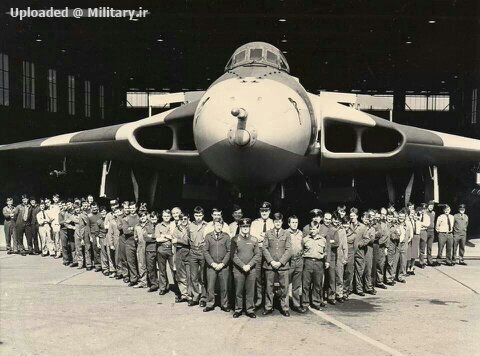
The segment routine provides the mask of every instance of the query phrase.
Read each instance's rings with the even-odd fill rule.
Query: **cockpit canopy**
[[[269,66],[289,73],[290,69],[288,64],[284,56],[279,49],[265,42],[250,42],[238,48],[234,53],[228,62],[225,68],[225,72],[239,66],[253,64],[257,64]]]

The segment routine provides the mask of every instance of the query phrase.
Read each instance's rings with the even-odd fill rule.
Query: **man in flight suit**
[[[430,223],[426,230],[427,232],[427,262],[428,266],[435,266],[439,265],[439,262],[437,261],[434,262],[432,256],[432,249],[435,233],[435,220],[436,214],[434,210],[434,206],[435,202],[432,200],[428,202],[428,204],[426,214],[429,218]]]
[[[15,210],[14,218],[15,222],[15,227],[17,246],[18,251],[14,249],[14,253],[19,253],[23,256],[26,256],[25,248],[23,242],[23,235],[30,231],[31,225],[31,219],[32,209],[28,203],[28,199],[27,195],[22,195],[22,204],[18,205]]]
[[[15,208],[13,205],[13,198],[9,197],[6,200],[7,205],[3,208],[4,224],[4,230],[6,241],[7,254],[11,254],[12,252],[17,251],[17,244],[15,232],[15,223],[14,219],[15,215]]]
[[[273,312],[275,280],[277,276],[280,290],[279,293],[281,309],[281,313],[286,317],[290,317],[289,308],[289,300],[288,296],[290,259],[291,255],[291,236],[282,228],[283,222],[283,215],[275,212],[273,220],[274,224],[274,229],[267,231],[262,248],[264,258],[263,267],[265,271],[266,288],[265,299],[265,307],[263,315],[267,315]]]
[[[228,297],[227,293],[229,269],[228,264],[230,257],[231,238],[228,234],[222,231],[223,225],[223,221],[217,218],[213,220],[214,227],[214,231],[206,235],[203,248],[206,267],[207,265],[207,299],[206,306],[202,311],[207,312],[214,310],[215,304],[215,286],[217,278],[219,279],[220,289],[220,297],[221,309],[225,312],[230,312],[228,305]]]
[[[188,214],[179,214],[179,223],[173,232],[172,237],[172,241],[176,248],[176,256],[175,260],[176,268],[176,278],[180,295],[176,298],[175,302],[180,303],[190,301],[190,295],[188,279],[189,279],[189,265],[188,261],[190,252],[189,239],[189,225],[190,223]]]
[[[139,281],[133,288],[147,288],[147,279],[146,256],[146,241],[155,241],[154,236],[154,227],[150,221],[148,220],[148,216],[145,212],[141,212],[139,218],[139,222],[134,228],[134,239],[137,245],[137,250],[136,248],[138,265]]]
[[[255,220],[251,224],[251,230],[250,234],[257,239],[260,250],[262,249],[263,243],[264,237],[265,239],[266,232],[274,228],[273,221],[270,217],[271,209],[271,204],[268,202],[263,202],[259,210],[261,216]],[[263,303],[264,289],[264,272],[262,267],[263,257],[261,254],[260,259],[256,265],[255,269],[256,276],[256,297],[255,308],[260,309]]]
[[[343,279],[344,271],[344,267],[347,262],[348,250],[348,246],[346,234],[346,230],[341,223],[342,219],[337,210],[332,217],[332,223],[335,230],[331,243],[331,247],[334,246],[331,250],[336,249],[336,262],[332,256],[331,259],[331,268],[329,268],[330,277],[329,296],[328,300],[331,304],[335,304],[335,300],[343,304],[343,287],[344,283]]]
[[[286,231],[289,233],[292,247],[289,276],[289,280],[292,285],[292,310],[302,314],[306,312],[301,303],[302,282],[303,264],[304,266],[303,255],[303,233],[298,228],[298,220],[297,216],[293,215],[288,218],[289,229]]]
[[[236,296],[235,311],[232,318],[237,318],[242,315],[244,300],[245,300],[246,315],[251,318],[256,318],[254,299],[255,284],[256,280],[255,266],[260,260],[261,251],[257,239],[250,234],[251,219],[245,218],[240,221],[240,234],[233,239],[231,248],[233,249],[234,276]]]
[[[458,208],[458,213],[454,215],[453,234],[454,241],[453,242],[453,258],[452,262],[454,262],[456,257],[457,247],[459,250],[459,259],[458,261],[460,265],[467,265],[464,261],[464,256],[465,246],[467,234],[467,229],[469,221],[468,217],[465,213],[465,204],[460,204]]]
[[[170,284],[168,280],[167,271],[166,267],[168,262],[171,274],[174,279],[172,284],[176,284],[176,273],[174,269],[173,241],[172,243],[173,233],[177,227],[174,223],[172,229],[172,221],[170,221],[172,217],[170,210],[162,210],[162,222],[161,222],[155,226],[155,235],[157,246],[157,258],[159,277],[158,282],[154,279],[150,279],[152,292],[157,288],[159,288],[159,294],[163,295],[169,292],[169,288]],[[177,290],[177,299],[181,298],[179,293]]]
[[[358,220],[358,208],[352,207],[349,214],[350,220],[349,226],[346,231],[347,237],[348,250],[347,263],[345,267],[344,276],[344,300],[348,300],[349,295],[353,292],[353,283],[355,272],[355,254],[357,250],[358,235],[362,233],[363,225]]]
[[[129,282],[128,286],[132,287],[136,285],[138,282],[139,275],[137,265],[137,244],[134,237],[134,231],[135,227],[139,222],[139,218],[137,214],[137,208],[136,203],[132,201],[129,205],[129,212],[131,213],[125,216],[122,221],[122,230],[124,238],[125,244],[125,252],[128,271],[129,278]],[[122,238],[122,234],[120,237]]]
[[[207,224],[204,220],[204,211],[202,207],[198,206],[194,208],[194,221],[189,226],[190,233],[189,233],[190,255],[189,253],[190,276],[189,281],[190,283],[191,299],[188,304],[190,306],[194,306],[200,304],[200,307],[205,307],[206,303],[205,268],[205,262],[203,249],[205,240],[204,230]]]

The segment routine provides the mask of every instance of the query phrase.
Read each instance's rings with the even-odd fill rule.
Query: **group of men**
[[[424,203],[416,208],[412,202],[397,213],[393,205],[379,210],[367,210],[361,216],[354,206],[347,212],[346,206],[340,206],[332,213],[314,209],[310,211],[311,222],[299,230],[299,219],[294,214],[285,219],[281,213],[271,214],[271,204],[265,201],[260,207],[258,218],[252,221],[244,217],[241,207],[234,206],[232,216],[234,221],[228,225],[224,220],[220,209],[212,209],[210,222],[206,222],[204,210],[198,206],[193,209],[192,216],[177,207],[157,212],[148,212],[146,205],[127,201],[120,205],[118,200],[111,200],[109,209],[96,203],[91,195],[84,199],[62,200],[55,194],[51,200],[47,198],[38,203],[34,197],[22,196],[22,204],[14,206],[11,197],[3,209],[7,253],[34,254],[63,258],[63,265],[100,272],[111,278],[121,279],[131,287],[165,295],[173,284],[177,303],[187,302],[189,306],[200,305],[204,312],[213,311],[217,303],[225,313],[234,309],[233,317],[237,318],[245,312],[248,317],[256,318],[255,311],[263,307],[263,315],[271,314],[276,306],[284,316],[290,316],[290,308],[299,313],[305,313],[309,307],[319,310],[327,304],[344,303],[352,292],[364,297],[365,293],[376,294],[376,288],[386,289],[398,282],[405,283],[407,276],[415,274],[415,266],[425,267],[439,264],[446,245],[446,266],[454,265],[457,248],[459,252],[459,264],[465,265],[464,254],[468,221],[464,205],[460,205],[458,214],[451,215],[449,205],[443,205],[443,213],[435,220],[434,202]],[[433,261],[432,250],[435,230],[438,234],[439,247],[437,261]],[[23,246],[26,237],[27,249]]]

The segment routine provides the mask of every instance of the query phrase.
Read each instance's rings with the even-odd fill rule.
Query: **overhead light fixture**
[[[36,41],[37,42],[42,42],[42,39],[41,38],[37,38]]]
[[[131,21],[135,21],[135,22],[139,20],[138,18],[132,18]]]
[[[61,52],[64,53],[66,52],[66,49],[61,49]]]
[[[131,77],[128,79],[133,80],[134,80],[134,77]]]
[[[284,18],[281,18],[277,20],[280,22],[284,22],[288,21]]]
[[[282,43],[286,43],[287,41],[286,37],[284,35],[281,41]]]
[[[441,83],[444,84],[446,83],[445,80],[442,80]]]
[[[289,52],[285,51],[282,51],[282,53],[287,54]]]
[[[408,44],[412,44],[412,41],[408,40],[404,43]]]
[[[458,79],[458,75],[454,75],[454,78],[457,79]]]
[[[157,42],[163,42],[163,39],[159,38],[158,40],[157,38]]]
[[[434,20],[429,20],[428,23],[430,24],[434,24],[437,22]]]

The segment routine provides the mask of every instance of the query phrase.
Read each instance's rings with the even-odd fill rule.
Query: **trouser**
[[[398,279],[399,281],[404,279],[407,275],[406,267],[407,265],[407,255],[408,243],[409,242],[405,241],[399,243],[399,264]]]
[[[60,232],[59,230],[53,231],[52,229],[52,240],[54,245],[54,249],[57,257],[61,256],[62,252],[62,245],[60,236]]]
[[[85,265],[86,267],[91,268],[93,264],[92,261],[92,242],[90,241],[90,237],[88,234],[84,239],[85,260]]]
[[[373,276],[375,277],[374,282],[371,283],[376,286],[382,286],[384,283],[384,275],[386,258],[385,257],[385,250],[386,246],[375,243],[374,246],[374,253],[376,257],[375,260],[375,267],[373,270]],[[376,252],[375,254],[375,250],[376,248]]]
[[[180,297],[184,299],[188,299],[190,294],[189,287],[189,257],[190,251],[188,247],[181,247],[177,246],[176,249],[175,263],[176,267],[176,278],[180,295]]]
[[[152,289],[158,289],[159,285],[158,283],[157,256],[157,246],[155,242],[147,242],[145,249],[145,261],[148,280]]]
[[[101,258],[101,247],[98,243],[97,245],[97,234],[93,234],[91,235],[92,239],[92,245],[93,261],[92,259],[93,264],[96,269],[100,269],[102,267]],[[103,240],[103,239],[104,238],[100,239]]]
[[[432,248],[434,240],[434,231],[433,229],[431,230],[427,230],[427,262],[429,265],[433,264],[432,252]]]
[[[33,233],[31,224],[25,226],[25,234],[27,245],[27,249],[29,253],[33,252],[33,242],[32,233]]]
[[[370,244],[366,246],[365,259],[364,283],[365,291],[372,291],[374,288],[372,282],[373,257],[373,243],[371,246]]]
[[[145,241],[139,239],[138,244],[136,250],[136,255],[138,263],[138,275],[139,283],[145,287],[147,286],[147,277],[146,256],[146,246]]]
[[[15,231],[15,226],[14,221],[10,220],[8,221],[4,221],[4,230],[6,241],[6,245],[7,251],[16,251],[17,249],[17,243]]]
[[[366,285],[364,286],[364,276],[366,269],[366,253],[367,247],[365,246],[366,247],[358,248],[355,254],[355,291],[358,293],[364,292],[364,287],[366,291],[367,287]]]
[[[348,295],[349,294],[353,291],[354,268],[354,260],[355,250],[353,242],[348,244],[348,249],[347,264],[345,265],[344,272],[344,293]]]
[[[273,309],[274,297],[274,292],[276,279],[278,278],[279,289],[279,299],[281,307],[283,311],[289,311],[289,299],[288,295],[289,279],[289,270],[276,270],[266,269],[265,272],[266,287],[265,294],[265,310],[269,310]]]
[[[103,272],[109,272],[109,252],[110,254],[109,246],[107,246],[106,240],[104,237],[100,237],[102,238],[99,238],[99,245],[98,245],[100,253],[100,265]]]
[[[223,308],[228,308],[228,282],[229,268],[225,267],[218,271],[209,266],[206,269],[207,288],[206,307],[214,307],[215,303],[215,288],[217,277],[219,281],[220,297],[220,306]]]
[[[205,301],[207,297],[206,298],[205,275],[205,262],[203,254],[203,250],[195,250],[191,249],[189,255],[190,277],[190,285],[191,297],[193,301],[197,302],[200,300]]]
[[[387,266],[386,269],[386,280],[390,283],[394,281],[396,276],[396,271],[397,271],[400,253],[399,245],[399,241],[391,240],[388,244]]]
[[[328,285],[325,286],[327,290],[326,294],[328,299],[331,300],[335,299],[336,292],[337,278],[336,280],[337,273],[338,255],[338,247],[331,247],[330,262],[330,266],[327,270],[328,281]]]
[[[116,271],[117,275],[121,276],[125,279],[128,279],[128,272],[126,258],[126,249],[125,245],[126,241],[124,235],[120,235],[116,240],[115,251],[115,261]]]
[[[234,279],[235,285],[235,292],[236,296],[235,301],[235,312],[242,312],[244,303],[245,301],[245,308],[247,313],[251,313],[254,312],[255,306],[254,300],[256,279],[257,280],[256,270],[251,270],[248,272],[241,271],[235,266],[233,270]],[[243,297],[245,292],[245,298]]]
[[[258,307],[262,305],[263,304],[264,290],[265,279],[264,275],[263,262],[263,256],[261,256],[255,267],[256,283],[256,297],[255,306]]]
[[[138,283],[139,275],[137,265],[137,244],[132,236],[128,237],[130,238],[125,238],[125,252],[127,269],[128,269],[127,275],[131,283]]]
[[[310,258],[304,258],[303,279],[303,286],[302,297],[304,306],[308,308],[310,301],[312,305],[316,307],[320,307],[320,305],[323,301],[322,291],[322,287],[324,274],[324,263],[322,260]],[[309,297],[311,292],[311,298]]]
[[[30,229],[31,239],[33,243],[33,248],[34,252],[39,253],[40,253],[40,250],[38,236],[38,230],[39,226],[35,224],[32,224]]]
[[[68,261],[72,263],[76,263],[77,261],[77,252],[75,248],[74,230],[72,229],[68,229],[66,230],[67,240],[67,248],[66,252],[67,252]]]
[[[335,290],[335,294],[336,298],[342,298],[343,296],[343,289],[344,283],[343,279],[344,273],[344,269],[345,265],[344,265],[343,261],[337,259],[337,263],[335,267],[335,279],[336,283]]]
[[[62,243],[62,254],[64,263],[68,263],[72,261],[71,254],[70,250],[69,252],[68,237],[68,230],[64,229],[61,229],[60,232],[60,236]]]
[[[51,229],[49,225],[41,225],[43,226],[39,226],[39,230],[40,244],[41,254],[46,255],[52,247],[51,240]]]
[[[176,273],[174,270],[174,258],[172,250],[172,245],[169,243],[162,243],[157,248],[157,256],[158,270],[159,272],[158,277],[159,291],[167,291],[170,284],[168,280],[167,271],[166,267],[168,262],[169,267],[172,275],[174,279],[173,284],[176,284]]]
[[[17,244],[17,248],[15,251],[21,252],[25,252],[25,248],[23,242],[23,237],[26,229],[26,225],[21,223],[22,224],[18,224],[15,226],[16,240]]]
[[[438,253],[437,260],[441,260],[442,258],[443,250],[446,245],[446,262],[448,263],[452,263],[453,261],[453,235],[450,233],[439,233],[438,236]]]
[[[464,256],[466,239],[466,233],[457,233],[459,234],[454,234],[453,241],[453,257],[452,255],[453,262],[456,258],[457,253],[457,249],[458,247],[459,256],[459,260],[460,262],[464,260]]]
[[[426,265],[426,261],[425,261],[427,256],[426,253],[427,242],[428,238],[428,234],[426,230],[421,230],[420,232],[419,251],[419,262],[422,266]]]
[[[292,285],[292,302],[293,306],[297,308],[301,307],[302,278],[303,269],[304,263],[302,256],[292,257],[290,263],[289,280]]]

